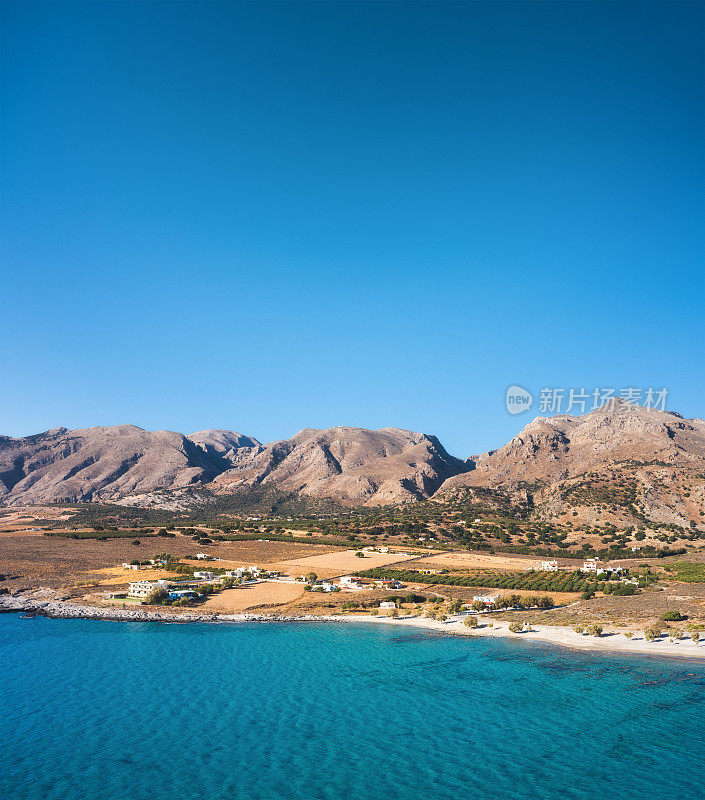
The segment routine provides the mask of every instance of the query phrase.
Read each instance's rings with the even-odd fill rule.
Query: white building
[[[325,581],[320,581],[313,585],[312,589],[313,591],[324,592],[328,593],[333,591],[337,588],[329,582]]]
[[[193,575],[195,579],[206,580],[210,580],[214,578],[214,573],[209,571],[194,571]]]
[[[245,572],[245,567],[241,567],[236,569],[230,570],[226,570],[225,575],[231,578],[242,578]]]
[[[598,564],[599,562],[597,558],[592,558],[585,561],[580,569],[581,572],[586,573],[598,573]]]
[[[472,602],[481,602],[487,606],[495,605],[497,601],[501,595],[483,595],[478,596],[474,596]]]
[[[613,567],[609,566],[604,567],[598,567],[596,571],[596,575],[605,574],[616,574],[618,575],[625,571],[623,568],[618,566]]]
[[[212,557],[210,555],[203,553],[197,553],[196,555],[196,559],[201,560],[210,560]]]
[[[551,560],[549,561],[541,561],[541,567],[542,571],[557,572],[559,567],[557,560]]]
[[[391,601],[383,601],[379,603],[379,608],[385,610],[391,610],[396,608],[396,606],[395,602]]]
[[[162,580],[157,581],[140,581],[129,583],[128,597],[142,599],[146,598],[155,589],[168,587],[168,581]]]
[[[127,563],[123,563],[122,566],[123,569],[134,570],[139,570],[148,569],[150,565],[135,564]]]
[[[354,576],[342,576],[339,580],[340,586],[346,588],[359,588],[360,586],[358,579]]]

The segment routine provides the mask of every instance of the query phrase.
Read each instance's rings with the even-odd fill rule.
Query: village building
[[[379,608],[385,610],[391,610],[396,608],[396,603],[392,601],[383,601],[379,603]]]
[[[169,585],[169,582],[165,580],[161,580],[157,581],[139,581],[130,583],[127,596],[131,598],[144,599],[156,589],[162,588],[166,589]]]
[[[477,595],[479,596],[474,596],[472,602],[480,602],[487,606],[494,606],[502,595]]]
[[[225,575],[226,577],[235,578],[242,578],[245,572],[245,568],[243,567],[230,570],[226,570]]]
[[[550,560],[548,561],[541,561],[541,567],[542,571],[557,572],[559,568],[557,560]]]

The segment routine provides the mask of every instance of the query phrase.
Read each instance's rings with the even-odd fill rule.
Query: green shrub
[[[603,632],[603,627],[597,623],[593,623],[588,626],[586,630],[588,634],[597,637],[601,636]]]
[[[514,633],[518,633],[523,631],[523,624],[519,622],[511,622],[508,627],[509,631]]]
[[[670,610],[661,615],[660,619],[664,621],[682,621],[687,619],[687,615],[683,615],[679,612],[675,610]]]

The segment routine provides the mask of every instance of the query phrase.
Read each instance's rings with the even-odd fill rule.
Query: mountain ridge
[[[440,501],[479,488],[499,489],[523,503],[530,502],[550,516],[570,515],[590,524],[608,512],[604,504],[587,502],[591,496],[607,497],[629,480],[630,514],[637,520],[646,516],[679,524],[704,515],[705,490],[698,480],[705,474],[705,421],[685,418],[676,412],[654,411],[618,402],[579,416],[536,417],[502,447],[463,460],[450,455],[435,436],[393,427],[371,430],[358,427],[304,428],[288,438],[265,444],[249,435],[223,429],[209,429],[186,435],[171,431],[148,431],[133,425],[103,426],[73,430],[58,428],[21,438],[0,436],[0,505],[103,501],[158,504],[160,492],[198,488],[217,495],[271,487],[293,496],[334,500],[343,507],[397,505],[433,498]]]

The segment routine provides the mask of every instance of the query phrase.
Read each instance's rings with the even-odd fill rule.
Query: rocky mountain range
[[[465,461],[449,455],[435,436],[394,428],[373,431],[354,427],[303,430],[290,438],[264,445],[251,436],[225,430],[207,430],[187,435],[166,431],[149,432],[131,425],[70,430],[62,428],[23,438],[0,437],[0,503],[7,505],[94,501],[158,505],[160,493],[197,488],[221,495],[266,486],[291,495],[321,499],[331,498],[345,506],[376,506],[455,497],[479,487],[496,489],[544,510],[550,516],[570,515],[576,523],[625,514],[679,524],[702,520],[705,507],[705,421],[685,418],[676,413],[648,410],[618,402],[581,416],[537,417],[503,447]]]
[[[333,498],[346,505],[387,505],[424,499],[432,495],[446,479],[467,469],[466,463],[449,455],[435,437],[395,428],[374,431],[351,427],[337,427],[325,430],[304,429],[291,438],[252,450],[229,470],[218,476],[213,484],[216,491],[225,492],[234,487],[264,484],[273,484],[282,491],[298,493],[317,498]]]
[[[568,517],[573,524],[604,522],[619,524],[638,524],[647,520],[680,525],[705,522],[705,431],[703,419],[684,419],[680,414],[643,408],[618,401],[581,416],[559,415],[549,418],[537,417],[503,447],[472,459],[472,469],[445,482],[435,497],[448,498],[473,487],[500,489],[520,500],[527,500],[553,518]]]
[[[449,455],[435,437],[398,429],[369,430],[345,427],[322,430],[305,429],[291,438],[264,446],[253,437],[225,430],[206,430],[186,436],[170,431],[149,432],[132,425],[69,430],[62,428],[23,438],[0,437],[0,502],[8,505],[65,502],[117,501],[128,498],[135,503],[154,491],[199,486],[221,493],[269,483],[281,491],[319,498],[330,497],[345,505],[376,505],[406,502],[429,497],[447,478],[468,468],[464,462]]]

